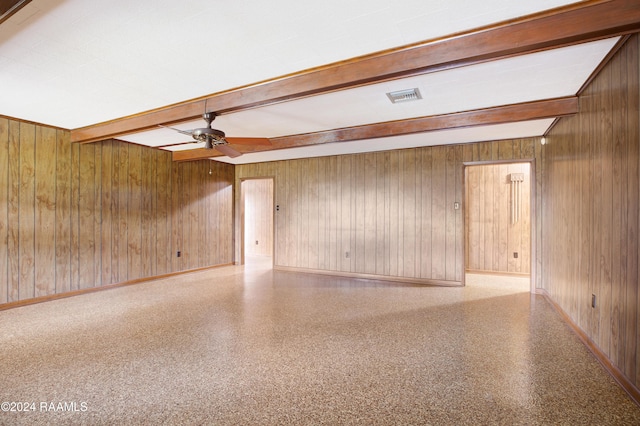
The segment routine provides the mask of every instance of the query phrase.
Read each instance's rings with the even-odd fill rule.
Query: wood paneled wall
[[[207,161],[173,164],[169,153],[118,141],[82,145],[70,143],[69,132],[0,117],[0,304],[18,301],[201,267],[232,262],[232,200],[233,166]],[[178,250],[182,251],[182,258],[175,257]]]
[[[244,199],[244,225],[245,255],[273,256],[273,237],[274,231],[273,221],[274,215],[273,194],[273,179],[250,179],[242,182],[242,188]]]
[[[275,217],[275,266],[282,267],[425,281],[447,282],[453,284],[462,282],[464,270],[464,242],[462,209],[454,211],[454,202],[463,202],[463,166],[467,162],[519,159],[533,159],[537,152],[534,139],[513,140],[462,145],[452,145],[360,154],[283,161],[236,166],[236,186],[244,178],[275,177],[275,204],[281,206]]]
[[[466,168],[465,205],[466,235],[466,269],[472,271],[529,274],[531,261],[530,216],[531,180],[529,163],[505,163],[501,164],[470,166]],[[511,223],[511,205],[513,201],[509,177],[513,173],[522,173],[525,181],[520,183],[520,217],[516,223]],[[514,257],[514,253],[518,253],[518,257]]]
[[[605,67],[580,96],[580,111],[577,116],[560,120],[548,137],[549,144],[545,146],[545,166],[548,172],[545,179],[544,232],[544,287],[553,299],[636,387],[640,384],[639,327],[638,257],[639,205],[639,142],[639,75],[640,71],[638,35],[634,35]],[[596,308],[591,307],[592,294],[596,296]]]

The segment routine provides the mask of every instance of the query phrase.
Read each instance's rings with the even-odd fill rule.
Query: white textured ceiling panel
[[[0,114],[66,128],[75,128],[109,120],[321,65],[407,44],[447,35],[575,2],[564,0],[539,0],[535,2],[520,2],[505,0],[487,0],[483,2],[431,0],[304,1],[290,0],[259,1],[165,0],[115,0],[108,2],[96,0],[32,0],[28,5],[0,26]]]
[[[326,94],[220,116],[214,122],[214,127],[223,130],[228,136],[247,137],[272,137],[307,133],[367,124],[472,110],[499,105],[505,105],[574,95],[619,39],[613,38],[485,63]],[[157,130],[122,136],[118,139],[150,146],[164,146],[190,141],[190,137],[167,129]],[[423,99],[411,102],[392,104],[386,96],[387,92],[415,87],[420,89]],[[206,126],[202,119],[180,124],[174,127],[186,130]],[[171,150],[192,149],[194,144],[165,148]]]
[[[465,143],[533,137],[542,135],[551,124],[554,119],[545,119],[514,123],[445,130],[416,134],[347,142],[340,142],[311,146],[247,154],[233,159],[226,157],[213,157],[218,161],[234,164],[244,164],[260,162],[347,154],[440,145]]]

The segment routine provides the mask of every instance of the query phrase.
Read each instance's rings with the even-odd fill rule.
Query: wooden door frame
[[[528,163],[530,167],[530,210],[529,214],[530,218],[530,293],[537,293],[537,289],[536,285],[537,279],[536,267],[537,263],[537,242],[536,235],[537,231],[536,222],[537,217],[536,198],[536,188],[537,184],[536,171],[536,163],[533,157],[528,159],[517,159],[497,160],[477,161],[463,162],[462,185],[462,213],[463,228],[462,237],[463,241],[462,248],[463,252],[462,257],[463,281],[463,285],[466,285],[465,274],[466,276],[467,252],[467,230],[468,224],[466,218],[467,201],[466,190],[468,181],[467,168],[471,166],[486,166],[508,164],[515,164]]]
[[[240,265],[245,265],[245,191],[243,188],[244,181],[257,180],[272,180],[272,209],[271,213],[272,229],[272,268],[276,263],[276,254],[275,245],[276,241],[275,206],[275,193],[276,187],[275,176],[262,176],[258,177],[244,177],[239,179],[240,193],[240,203],[239,207],[240,219]]]

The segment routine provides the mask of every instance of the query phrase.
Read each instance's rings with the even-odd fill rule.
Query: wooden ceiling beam
[[[567,6],[490,26],[470,31],[357,58],[293,74],[193,100],[99,124],[71,130],[71,142],[92,142],[150,129],[162,124],[167,125],[200,117],[205,108],[223,114],[353,87],[406,77],[539,51],[619,35],[627,34],[640,31],[640,3],[636,0],[588,0]]]
[[[30,2],[32,0],[0,0],[0,25],[7,20]]]
[[[496,107],[463,112],[364,125],[306,134],[270,138],[271,146],[244,146],[234,145],[234,149],[244,153],[265,151],[340,142],[352,141],[411,134],[442,130],[476,126],[491,125],[558,117],[572,115],[578,113],[578,97],[569,97]],[[216,151],[200,148],[189,150],[172,152],[172,161],[189,161],[214,157],[222,155]]]

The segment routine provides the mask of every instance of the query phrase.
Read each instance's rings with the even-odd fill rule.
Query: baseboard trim
[[[544,296],[545,298],[569,326],[605,369],[621,387],[638,406],[640,406],[640,390],[632,383],[626,377],[616,366],[612,364],[608,357],[600,349],[560,306],[553,300],[546,290],[542,289],[537,289],[536,293]]]
[[[177,272],[176,272],[135,279],[117,283],[83,289],[75,290],[63,293],[37,297],[3,304],[0,304],[0,311],[2,311],[19,307],[42,303],[55,300],[112,289],[141,283],[159,279],[167,278],[184,274],[212,269],[234,265],[230,263],[191,269]]]
[[[380,275],[372,274],[367,274],[338,271],[331,271],[305,268],[278,266],[274,266],[274,270],[289,272],[294,272],[341,277],[393,282],[398,283],[407,283],[425,286],[452,287],[461,287],[464,285],[459,281],[452,281],[424,279]]]

